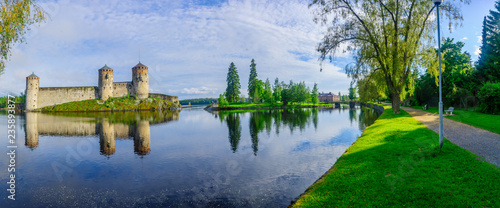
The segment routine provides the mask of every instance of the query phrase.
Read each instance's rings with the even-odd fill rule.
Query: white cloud
[[[319,72],[318,53],[315,49],[321,38],[322,27],[312,21],[313,17],[305,1],[230,0],[213,6],[198,5],[196,1],[173,0],[169,1],[90,1],[44,3],[43,6],[52,18],[38,28],[34,28],[27,36],[27,44],[18,45],[14,48],[11,61],[7,63],[6,73],[0,77],[0,93],[13,92],[17,93],[24,90],[26,76],[34,71],[40,78],[40,86],[70,86],[97,85],[97,70],[105,64],[113,68],[116,81],[126,81],[131,79],[131,67],[137,63],[139,50],[141,51],[141,62],[149,66],[151,90],[155,92],[177,95],[182,99],[196,97],[201,94],[205,97],[217,97],[225,88],[226,73],[230,62],[234,62],[238,68],[242,88],[246,89],[251,58],[256,60],[259,79],[269,78],[273,82],[275,77],[279,77],[281,81],[306,81],[311,87],[314,82],[318,83],[320,90],[329,91],[345,91],[349,86],[349,80],[345,74],[339,72],[340,68],[325,62],[323,72]]]
[[[479,46],[475,46],[476,48],[476,50],[474,52],[475,55],[479,56],[481,52],[481,51]]]

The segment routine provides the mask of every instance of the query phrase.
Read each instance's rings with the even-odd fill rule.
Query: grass
[[[439,152],[438,145],[438,135],[413,118],[406,112],[402,110],[400,115],[393,115],[391,107],[386,106],[384,112],[373,125],[365,129],[361,137],[343,154],[329,171],[300,197],[293,207],[500,207],[500,168],[486,162],[474,154],[452,143],[445,139],[443,149]]]
[[[461,110],[456,109],[453,111],[453,115],[446,116],[444,117],[450,119],[483,129],[500,134],[500,115],[485,114],[480,112]],[[438,107],[430,107],[426,111],[431,113],[438,114],[439,112]],[[412,108],[418,109],[422,110],[422,106],[413,106]],[[444,116],[446,111],[443,111]],[[448,108],[443,109],[447,110]]]
[[[180,106],[169,101],[157,98],[150,98],[138,100],[138,99],[127,97],[120,98],[111,98],[106,101],[96,100],[98,99],[93,99],[81,101],[70,102],[58,105],[44,107],[36,110],[47,112],[64,112],[87,111],[121,111],[142,110],[165,109],[176,108],[180,107]]]

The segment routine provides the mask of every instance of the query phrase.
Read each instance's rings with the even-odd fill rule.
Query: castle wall
[[[69,102],[86,100],[91,99],[99,99],[98,92],[98,87],[41,87],[40,89],[39,87],[37,107],[40,108]]]
[[[149,97],[158,98],[165,100],[172,101],[170,102],[178,103],[179,101],[178,97],[176,96],[172,96],[163,94],[155,93],[149,93]]]
[[[132,96],[134,96],[134,93],[131,91],[133,90],[131,82],[117,82],[113,83],[113,96],[111,97],[126,97],[127,95]]]

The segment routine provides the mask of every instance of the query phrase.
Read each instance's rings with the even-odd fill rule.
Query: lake
[[[16,201],[8,200],[7,186],[9,157],[4,154],[0,159],[2,185],[0,195],[4,207],[211,207],[286,207],[329,169],[345,151],[379,115],[372,109],[309,109],[263,110],[247,112],[208,112],[200,108],[194,107],[177,111],[93,113],[28,113],[16,116]],[[7,115],[0,115],[1,150],[7,153]]]

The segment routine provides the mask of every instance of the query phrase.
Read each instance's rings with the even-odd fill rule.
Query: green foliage
[[[284,105],[288,105],[290,103],[301,103],[305,102],[310,99],[310,92],[309,88],[306,87],[305,82],[295,83],[291,80],[289,84],[288,85],[283,83],[282,84],[283,90],[282,88],[281,94],[282,102]]]
[[[470,95],[473,87],[470,83],[470,77],[473,71],[473,68],[470,61],[470,55],[466,52],[462,52],[462,50],[464,43],[459,41],[454,43],[454,39],[447,38],[444,42],[441,47],[444,54],[443,56],[443,60],[445,67],[442,73],[443,77],[443,84],[442,88],[443,96],[447,98],[447,104],[454,105],[460,102],[463,97]]]
[[[22,92],[21,91],[20,96],[15,96],[13,99],[12,96],[10,100],[15,102],[16,103],[25,103],[26,101],[26,95]],[[8,105],[8,96],[3,96],[5,97],[0,97],[0,108],[6,108]]]
[[[217,101],[217,99],[213,98],[197,98],[193,99],[189,99],[181,100],[179,101],[181,105],[189,105],[187,104],[191,103],[191,105],[205,105],[210,104]]]
[[[274,102],[273,97],[273,95],[270,82],[269,79],[266,79],[266,82],[264,84],[264,88],[261,97],[264,101],[268,103],[272,103]]]
[[[500,80],[500,70],[498,70],[500,67],[500,1],[495,1],[495,10],[490,10],[490,14],[484,18],[482,32],[482,45],[480,49],[481,53],[478,60],[476,68],[477,70],[476,77],[481,83],[485,83],[489,81],[495,82]]]
[[[262,101],[262,96],[264,92],[264,83],[260,80],[255,78],[254,85],[252,100],[253,103],[261,103]]]
[[[349,91],[349,95],[348,96],[349,100],[355,100],[357,98],[356,95],[356,88],[355,88],[351,86],[348,90]]]
[[[0,43],[0,75],[3,74],[5,67],[5,61],[7,61],[12,47],[15,43],[21,43],[25,41],[24,36],[29,28],[30,25],[43,22],[46,18],[46,13],[36,4],[34,0],[5,0],[1,2],[0,17],[1,22],[0,31],[1,36]]]
[[[313,0],[311,6],[315,9],[316,21],[328,25],[324,37],[317,50],[321,53],[321,61],[328,57],[332,62],[335,54],[346,45],[350,45],[344,51],[354,53],[354,64],[350,64],[345,67],[346,73],[356,81],[364,78],[373,79],[376,84],[385,84],[391,94],[393,110],[393,114],[399,114],[399,105],[402,99],[413,92],[415,79],[418,74],[418,69],[425,66],[429,62],[436,62],[435,58],[430,56],[435,29],[434,24],[435,18],[431,18],[433,3],[427,0],[405,1],[394,0],[378,1],[364,0],[354,1],[337,1]],[[460,9],[457,1],[452,2],[446,2],[446,6],[442,6],[443,16],[448,17],[451,23],[462,20]],[[461,0],[460,2],[469,3],[469,0]]]
[[[249,100],[253,101],[253,96],[255,93],[256,84],[257,78],[257,74],[255,61],[253,58],[251,61],[249,78],[248,85],[248,90]]]
[[[319,103],[318,94],[318,90],[317,83],[315,83],[313,89],[311,93],[311,101],[314,105],[315,104]]]
[[[273,95],[274,101],[281,101],[281,92],[283,88],[280,83],[278,78],[276,78],[275,81],[273,89]]]
[[[385,86],[382,84],[377,85],[373,80],[363,79],[362,79],[358,81],[358,85],[360,101],[365,102],[375,101],[379,101],[385,96],[384,91],[385,93]]]
[[[489,82],[484,85],[481,88],[478,94],[478,96],[480,100],[480,111],[486,113],[496,114],[500,114],[500,83],[493,83]]]
[[[221,107],[222,107],[228,104],[228,101],[224,98],[226,97],[225,92],[224,94],[220,94],[218,99],[217,100],[220,108]]]
[[[425,74],[420,76],[420,78],[416,81],[416,85],[414,94],[418,105],[424,105],[426,101],[427,101],[433,97],[437,97],[438,95],[438,89],[435,81],[433,77],[428,73]]]
[[[235,66],[233,62],[232,61],[228,69],[227,80],[226,78],[227,83],[226,94],[225,94],[227,102],[236,102],[239,100],[240,90],[241,87],[239,77],[236,66]]]
[[[481,160],[474,154],[446,140],[442,149],[438,149],[437,134],[417,121],[403,110],[398,116],[391,113],[392,109],[387,107],[385,111],[374,124],[364,130],[363,134],[356,141],[335,163],[327,173],[307,190],[292,207],[469,207],[500,207],[500,201],[500,172],[498,167]]]

